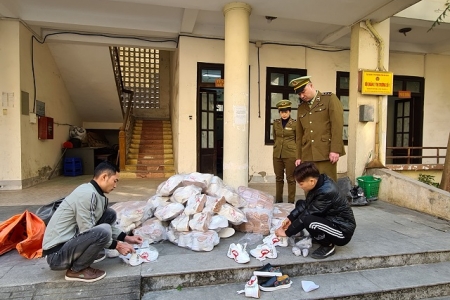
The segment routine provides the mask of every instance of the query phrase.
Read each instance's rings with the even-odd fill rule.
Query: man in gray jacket
[[[88,183],[82,184],[64,199],[48,223],[43,240],[43,253],[51,270],[66,270],[65,279],[71,281],[93,282],[106,277],[106,271],[95,269],[90,267],[98,257],[103,249],[115,249],[124,256],[135,251],[132,244],[141,244],[143,240],[140,236],[129,236],[114,226],[116,219],[116,214],[114,210],[108,207],[108,199],[104,194],[113,191],[119,179],[119,171],[116,166],[108,162],[102,162],[94,169],[94,178]]]

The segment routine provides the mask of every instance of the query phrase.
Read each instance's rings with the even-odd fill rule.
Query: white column
[[[248,151],[249,147],[248,142],[249,84],[249,17],[251,12],[251,8],[247,3],[233,2],[226,5],[223,9],[225,20],[225,65],[224,70],[225,74],[224,81],[224,148],[223,171],[223,179],[225,183],[235,188],[239,186],[248,186]]]
[[[373,24],[373,27],[385,46],[381,49],[379,44],[364,22],[356,24],[352,27],[351,38],[350,63],[350,85],[349,106],[350,110],[349,123],[348,160],[348,175],[352,181],[362,175],[365,169],[366,164],[374,158],[376,150],[376,141],[379,145],[379,151],[378,160],[385,165],[386,141],[387,115],[387,96],[364,95],[358,92],[358,70],[377,70],[381,65],[387,72],[389,68],[389,19],[377,24]],[[374,122],[359,122],[359,105],[368,105],[374,107]],[[379,131],[378,137],[375,136],[376,129],[378,125]],[[378,61],[381,53],[381,62]]]

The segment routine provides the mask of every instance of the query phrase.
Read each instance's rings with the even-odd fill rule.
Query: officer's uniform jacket
[[[297,123],[295,119],[290,118],[285,127],[283,128],[281,119],[275,119],[273,125],[273,136],[274,140],[273,153],[273,158],[296,158],[296,137]]]
[[[343,108],[341,103],[337,96],[331,92],[323,93],[319,91],[310,108],[307,102],[303,102],[298,106],[297,119],[297,129],[296,134],[297,154],[296,158],[305,161],[324,161],[329,160],[329,153],[333,152],[337,153],[341,156],[345,155],[343,140]]]

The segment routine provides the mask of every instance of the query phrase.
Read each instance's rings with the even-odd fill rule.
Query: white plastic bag
[[[178,242],[178,246],[190,249],[194,251],[210,251],[219,243],[220,239],[217,232],[213,231],[214,230],[210,230],[205,232],[192,231],[187,233],[179,233]]]
[[[148,240],[149,244],[154,243],[164,240],[168,239],[167,238],[166,230],[161,221],[156,218],[151,218],[143,223],[140,227],[137,228],[133,231],[135,235],[137,235],[141,236],[144,240]]]
[[[177,231],[180,232],[185,232],[190,231],[189,223],[190,219],[190,215],[184,214],[186,213],[181,213],[181,214],[171,221],[170,225]]]
[[[194,214],[202,212],[206,202],[207,196],[204,194],[194,194],[188,198],[184,212],[187,215],[194,215]]]
[[[181,186],[182,182],[184,178],[185,174],[177,174],[172,176],[165,181],[161,183],[158,187],[156,191],[157,195],[164,196],[171,196],[175,189]]]
[[[167,203],[169,204],[160,206],[156,209],[154,214],[159,220],[164,221],[172,220],[173,219],[183,212],[184,208],[183,204],[179,203]]]
[[[207,174],[195,172],[188,174],[183,178],[182,185],[185,186],[194,185],[200,187],[202,190],[202,192],[206,192],[207,189],[210,184],[211,180],[214,176],[213,174]]]
[[[242,222],[247,222],[247,220],[245,214],[239,209],[227,203],[225,203],[221,208],[218,214],[224,216],[228,219],[228,221],[234,225],[238,225],[244,223]]]
[[[189,226],[192,230],[197,231],[201,231],[205,232],[208,231],[208,228],[211,221],[211,213],[207,212],[203,212],[201,213],[197,213],[193,215],[191,220],[189,222]]]
[[[186,203],[188,199],[192,196],[196,195],[200,195],[202,190],[200,187],[195,186],[191,185],[193,186],[180,187],[175,190],[170,198],[170,202],[182,203],[182,204]]]

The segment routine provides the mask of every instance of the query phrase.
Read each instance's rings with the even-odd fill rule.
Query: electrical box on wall
[[[38,116],[38,139],[53,139],[53,126],[54,126],[53,122],[53,118],[42,116]]]

